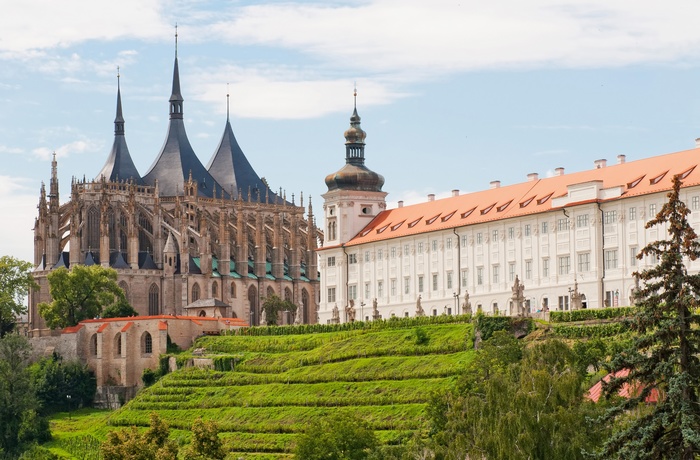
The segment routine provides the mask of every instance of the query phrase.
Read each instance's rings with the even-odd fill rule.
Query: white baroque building
[[[680,175],[684,183],[681,197],[691,209],[690,223],[700,232],[700,148],[628,162],[622,154],[613,165],[604,160],[594,161],[594,169],[567,174],[559,167],[553,177],[542,178],[528,173],[526,182],[505,186],[494,180],[488,190],[460,195],[456,189],[450,198],[436,200],[431,195],[425,203],[386,209],[383,177],[364,166],[364,141],[366,136],[355,109],[346,136],[346,166],[326,178],[328,192],[324,194],[325,242],[319,253],[320,283],[319,323],[350,321],[353,313],[345,307],[354,306],[355,320],[417,315],[417,299],[426,315],[463,314],[468,302],[473,312],[480,308],[485,313],[514,314],[512,300],[516,277],[523,286],[524,305],[531,310],[568,310],[572,305],[572,294],[578,294],[584,308],[628,305],[636,283],[633,273],[655,264],[656,260],[635,258],[643,246],[666,236],[666,228],[645,229],[646,222],[655,216],[667,199],[674,175]],[[700,271],[700,261],[691,262],[690,271]]]

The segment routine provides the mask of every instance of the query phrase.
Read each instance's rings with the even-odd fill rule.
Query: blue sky
[[[389,205],[403,199],[407,204],[425,200],[428,193],[447,197],[454,188],[466,192],[487,188],[493,179],[508,184],[524,181],[530,171],[546,176],[559,166],[570,172],[593,168],[593,160],[627,155],[627,161],[692,148],[700,134],[700,32],[700,2],[633,0],[510,0],[492,1],[388,0],[304,2],[104,0],[24,0],[6,5],[0,18],[0,214],[3,218],[0,253],[32,260],[32,230],[41,181],[49,182],[51,152],[58,155],[62,203],[68,198],[71,177],[95,177],[112,147],[118,66],[120,71],[127,144],[142,176],[156,157],[166,134],[174,52],[174,25],[178,23],[179,56],[186,129],[201,162],[208,163],[223,132],[229,91],[232,127],[252,166],[276,189],[282,187],[289,194],[311,196],[320,215],[325,176],[344,165],[343,131],[348,127],[356,81],[358,110],[367,135],[366,165],[385,176]]]

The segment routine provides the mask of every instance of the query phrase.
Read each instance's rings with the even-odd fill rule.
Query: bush
[[[142,381],[146,387],[148,387],[154,384],[157,380],[157,374],[153,370],[149,368],[145,368],[143,371],[142,376]]]
[[[429,338],[427,334],[424,329],[423,329],[419,327],[414,330],[415,338],[415,344],[418,345],[425,345],[429,342]]]

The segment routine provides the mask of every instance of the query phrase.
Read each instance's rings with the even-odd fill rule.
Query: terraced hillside
[[[472,325],[468,323],[424,324],[402,320],[386,322],[384,328],[346,330],[338,332],[267,336],[200,337],[193,348],[204,348],[203,358],[211,358],[216,369],[186,368],[167,375],[151,387],[140,392],[137,398],[109,417],[111,425],[123,426],[134,425],[147,426],[149,413],[156,410],[175,430],[187,430],[196,416],[214,420],[219,424],[234,459],[290,458],[296,435],[313,420],[326,414],[347,411],[366,420],[385,444],[396,443],[425,427],[424,409],[432,391],[445,387],[472,357]],[[187,351],[178,357],[179,362],[187,361],[191,355]]]

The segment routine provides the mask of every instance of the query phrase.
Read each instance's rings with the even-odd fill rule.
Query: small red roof
[[[67,327],[62,330],[62,333],[66,334],[69,333],[77,333],[83,326],[82,324],[78,324],[78,325],[70,327]]]
[[[133,326],[133,321],[129,321],[121,330],[121,332],[125,332]]]
[[[592,387],[588,390],[587,398],[591,400],[596,404],[602,395],[602,388],[603,382],[609,382],[613,377],[616,378],[626,377],[629,373],[629,369],[623,369],[613,374],[612,373],[608,374]],[[640,394],[642,388],[635,385],[631,385],[628,383],[624,383],[617,393],[624,398],[629,398],[636,393],[636,395]],[[645,400],[648,403],[656,403],[659,399],[659,394],[657,389],[653,388]]]
[[[100,333],[104,331],[108,326],[108,323],[104,323],[98,328],[97,332]]]
[[[166,330],[168,329],[168,325],[167,322],[163,321],[159,321],[158,329],[161,330]]]

